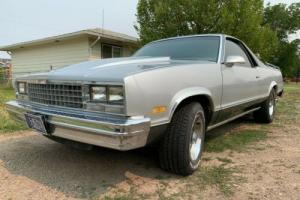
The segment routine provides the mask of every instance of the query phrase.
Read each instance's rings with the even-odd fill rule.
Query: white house
[[[95,59],[119,57],[126,57],[132,55],[137,48],[137,38],[132,37],[127,35],[106,30],[98,29],[89,29],[76,32],[26,42],[0,47],[0,51],[6,51],[12,56],[12,73],[14,78],[20,75],[28,74],[32,73],[49,71],[52,69],[60,68],[72,64]]]

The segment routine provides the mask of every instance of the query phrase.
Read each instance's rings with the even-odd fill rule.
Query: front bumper
[[[6,103],[8,112],[14,119],[25,123],[25,113],[38,114],[45,116],[46,122],[51,128],[50,135],[66,139],[103,147],[125,151],[142,147],[146,145],[150,129],[150,119],[142,117],[129,117],[103,114],[67,109],[61,109],[49,106],[43,106],[35,104],[30,104],[19,101],[10,101]]]

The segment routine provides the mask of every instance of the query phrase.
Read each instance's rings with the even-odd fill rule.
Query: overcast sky
[[[105,17],[104,28],[110,30],[127,34],[133,36],[138,36],[133,27],[136,22],[135,12],[138,0],[53,0],[28,0],[24,1],[16,0],[0,0],[0,46],[10,45],[15,43],[37,39],[85,29],[98,27],[102,26],[102,12],[104,9]],[[264,3],[271,2],[271,4],[282,3],[290,4],[299,0],[268,0]],[[0,51],[0,58],[6,58],[9,56],[5,53]],[[297,37],[300,38],[300,33],[293,38]]]

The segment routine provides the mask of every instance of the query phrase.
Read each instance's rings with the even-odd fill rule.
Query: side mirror
[[[241,56],[228,56],[226,59],[225,63],[224,64],[229,67],[231,67],[236,64],[244,64],[246,63],[245,59]]]

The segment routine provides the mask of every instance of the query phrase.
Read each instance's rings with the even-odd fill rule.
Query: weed
[[[226,168],[222,165],[218,166],[208,167],[201,168],[201,170],[199,170],[199,172],[198,176],[202,184],[208,185],[215,186],[226,196],[229,196],[233,194],[233,190],[234,184],[237,181],[241,181],[244,179],[240,176],[238,176],[234,174],[238,172],[238,170],[234,168]]]
[[[227,158],[223,158],[217,157],[217,159],[221,162],[222,162],[226,164],[232,163],[232,160]]]
[[[204,161],[209,161],[213,159],[210,157],[205,157],[201,159]]]
[[[107,197],[109,196],[104,197],[104,200],[128,200],[133,199],[126,195],[121,196],[123,195],[120,196],[112,197]]]
[[[222,152],[226,150],[230,150],[241,151],[243,150],[250,144],[266,139],[267,135],[268,134],[264,131],[258,130],[241,130],[241,131],[220,135],[208,135],[206,139],[205,150],[209,152]]]

